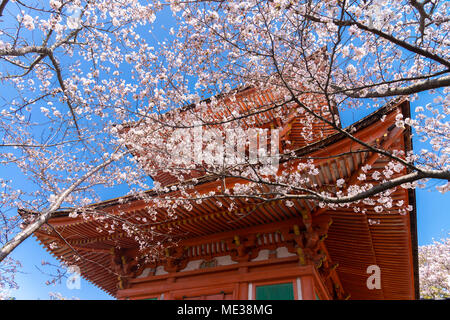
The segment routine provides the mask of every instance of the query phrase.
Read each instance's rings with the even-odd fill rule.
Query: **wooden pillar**
[[[239,282],[239,286],[237,299],[240,300],[247,300],[248,298],[248,283],[244,282],[240,283]]]
[[[240,282],[242,283],[238,283],[238,288],[237,299],[240,300],[247,300],[248,298],[248,283],[246,282]],[[244,273],[248,273],[248,267],[241,267],[238,269],[238,273],[242,274]]]
[[[305,300],[315,300],[314,285],[314,281],[312,276],[303,276],[301,277],[301,281],[302,299]]]

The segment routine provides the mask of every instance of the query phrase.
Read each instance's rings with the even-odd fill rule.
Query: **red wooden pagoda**
[[[321,209],[315,201],[293,200],[293,207],[282,201],[259,203],[237,199],[219,199],[224,204],[219,207],[217,199],[209,199],[193,205],[191,210],[178,208],[175,216],[170,216],[161,208],[154,208],[158,218],[147,227],[161,234],[168,234],[177,239],[176,244],[166,248],[161,258],[151,262],[145,262],[135,240],[120,228],[111,233],[98,232],[101,222],[94,219],[72,218],[64,211],[48,221],[52,228],[44,226],[34,234],[41,244],[57,258],[80,267],[82,276],[117,299],[377,299],[414,299],[418,297],[415,211],[400,215],[398,207],[389,212],[377,213],[372,206],[367,205],[365,214],[353,212],[352,208]],[[300,119],[298,115],[281,124],[282,139],[289,139],[298,156],[313,157],[320,174],[310,177],[319,188],[334,185],[338,179],[345,179],[347,185],[355,184],[365,165],[372,165],[366,174],[369,178],[373,170],[384,168],[388,160],[378,154],[356,151],[362,149],[341,133],[335,133],[325,125],[315,127],[317,139],[308,142],[303,139]],[[393,101],[349,127],[357,138],[369,144],[379,146],[387,150],[411,150],[410,131],[395,126],[395,117],[399,113],[409,117],[409,102],[404,99]],[[123,216],[138,222],[147,215],[147,208],[155,204],[136,197],[128,196],[99,203],[90,208],[95,211],[116,215],[121,212]],[[415,205],[414,192],[398,187],[391,196],[396,201],[403,201],[404,206]],[[380,267],[381,288],[369,289],[366,282],[370,275],[366,270],[371,264]],[[206,193],[220,186],[220,182],[213,179],[200,179],[195,190]],[[240,93],[241,99],[252,97],[259,101],[270,100],[270,94],[247,88]],[[166,185],[178,183],[170,175],[162,174],[154,178]],[[293,170],[297,167],[293,160],[284,170]],[[227,184],[244,183],[238,179],[228,179]],[[234,201],[234,210],[227,210],[230,201]],[[150,198],[157,195],[151,190],[145,194]],[[148,247],[156,245],[149,240]],[[76,259],[74,252],[82,257]],[[266,117],[272,117],[267,110]]]

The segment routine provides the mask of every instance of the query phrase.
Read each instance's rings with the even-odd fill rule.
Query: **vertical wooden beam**
[[[301,283],[302,299],[305,300],[315,300],[314,288],[314,284],[313,277],[311,276],[302,276],[301,279]]]
[[[239,300],[247,300],[248,298],[248,292],[249,284],[245,282],[241,282],[240,284],[239,282],[239,286],[237,298]]]

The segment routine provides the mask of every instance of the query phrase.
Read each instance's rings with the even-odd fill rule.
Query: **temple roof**
[[[283,92],[273,87],[262,89],[249,86],[236,89],[227,94],[219,95],[202,101],[179,108],[169,110],[163,113],[148,117],[146,122],[127,123],[119,131],[123,139],[130,141],[127,145],[143,169],[148,172],[152,179],[163,186],[181,183],[180,175],[185,180],[204,176],[204,164],[198,166],[197,170],[182,170],[178,164],[175,168],[168,168],[164,165],[153,160],[159,156],[164,159],[172,152],[173,144],[167,144],[165,139],[169,136],[179,127],[187,131],[184,135],[189,135],[192,124],[200,121],[203,129],[216,129],[225,131],[225,126],[231,123],[244,130],[251,128],[268,129],[279,129],[281,153],[301,148],[334,134],[334,130],[329,124],[319,119],[307,119],[307,112],[298,112],[303,110],[298,104],[292,101],[287,102]],[[299,101],[310,106],[313,111],[328,121],[337,121],[340,128],[339,114],[334,104],[329,106],[328,101],[322,95],[307,93],[298,95]],[[150,128],[148,135],[154,137],[156,142],[149,146],[147,139],[142,139],[141,132]],[[139,133],[135,142],[133,135],[126,135],[136,128]],[[305,129],[305,123],[309,125]],[[135,150],[145,150],[144,152]]]
[[[352,208],[322,209],[314,200],[293,200],[294,206],[287,206],[285,202],[280,200],[262,203],[255,200],[212,198],[204,200],[188,209],[181,206],[175,210],[175,215],[169,215],[164,208],[158,208],[150,199],[161,195],[149,189],[145,201],[139,196],[128,196],[101,202],[88,207],[93,212],[105,212],[112,215],[123,213],[121,217],[140,223],[141,219],[147,217],[149,207],[156,213],[156,220],[146,225],[147,231],[173,237],[186,242],[213,234],[218,235],[241,230],[254,226],[275,223],[288,223],[301,219],[304,211],[314,216],[326,215],[331,217],[333,222],[329,229],[325,244],[333,261],[339,264],[337,272],[343,286],[353,299],[415,299],[418,295],[416,218],[414,210],[408,214],[400,214],[396,208],[378,214],[371,205],[365,205],[365,213],[355,213]],[[111,250],[118,247],[130,250],[137,247],[137,242],[124,231],[118,229],[111,233],[98,232],[103,223],[93,219],[71,218],[68,211],[60,211],[47,223],[52,227],[42,226],[34,235],[47,251],[59,259],[79,266],[83,277],[113,296],[117,293],[118,277],[110,272]],[[348,152],[360,150],[343,133],[336,133],[316,142],[299,147],[295,152],[299,156],[313,157],[320,174],[308,177],[320,187],[329,187],[342,177],[349,185],[357,181],[364,165],[371,164],[371,169],[365,174],[370,177],[372,171],[383,168],[389,160],[369,152]],[[404,99],[396,99],[348,128],[357,137],[367,143],[375,143],[388,150],[411,150],[410,130],[395,127],[395,115],[402,112],[405,118],[409,116],[409,102]],[[381,270],[382,290],[369,290],[366,285],[367,273],[366,267],[370,265],[378,265]],[[414,191],[398,188],[391,195],[395,201],[403,201],[404,206],[415,205]],[[198,179],[196,190],[207,193],[221,184],[209,175]],[[162,240],[155,235],[148,242],[149,247]],[[227,179],[227,184],[244,183],[238,179]],[[74,252],[82,256],[80,260],[74,258]],[[329,155],[344,154],[336,159]],[[281,162],[293,162],[285,157]],[[172,191],[167,193],[174,196],[177,191]],[[232,201],[235,209],[229,210]],[[384,121],[379,120],[386,114]]]

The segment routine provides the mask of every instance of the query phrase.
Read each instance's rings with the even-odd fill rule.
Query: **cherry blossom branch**
[[[408,42],[399,39],[382,31],[365,25],[357,21],[352,18],[352,20],[345,20],[343,21],[335,19],[331,19],[329,21],[338,26],[356,26],[360,29],[379,36],[386,40],[399,46],[407,50],[417,54],[435,61],[449,68],[450,68],[450,62],[444,58],[438,55],[408,43]],[[306,18],[316,22],[325,24],[329,22],[315,16],[307,14],[309,15],[304,15]]]
[[[372,197],[383,192],[399,186],[404,185],[425,179],[437,179],[450,181],[450,171],[446,170],[422,170],[420,173],[418,171],[396,177],[378,184],[366,190],[344,196],[335,197],[327,196],[317,191],[308,188],[300,187],[293,185],[279,182],[275,182],[268,179],[253,179],[247,176],[238,175],[223,173],[224,174],[213,173],[223,178],[229,178],[240,179],[252,183],[274,187],[279,187],[303,194],[292,194],[274,191],[265,192],[259,192],[258,195],[250,194],[218,194],[195,197],[172,197],[169,195],[164,195],[164,199],[172,201],[185,199],[190,201],[219,198],[246,198],[266,201],[274,201],[273,197],[278,195],[277,200],[284,199],[295,199],[314,200],[330,204],[352,203],[363,199]]]
[[[417,167],[413,164],[402,159],[384,150],[375,147],[357,138],[346,130],[338,126],[333,122],[318,114],[305,105],[304,103],[300,101],[294,91],[285,79],[280,69],[275,53],[274,45],[272,39],[272,53],[271,57],[278,75],[285,88],[286,88],[294,101],[302,108],[310,114],[324,123],[328,124],[332,127],[337,131],[346,136],[350,139],[354,141],[368,149],[372,150],[372,151],[386,156],[401,163],[405,166],[413,170],[421,171],[421,169]]]
[[[3,12],[9,0],[3,0],[0,4],[0,17],[3,16]]]
[[[370,98],[385,97],[399,95],[408,95],[447,86],[450,84],[442,80],[444,80],[450,76],[434,79],[430,79],[445,74],[450,73],[450,69],[432,74],[386,81],[378,83],[368,84],[362,86],[349,88],[341,87],[334,85],[330,85],[334,89],[333,94],[337,94],[342,93],[353,98]],[[408,81],[416,81],[418,82],[405,87],[393,87],[389,86],[388,89],[380,93],[376,91],[373,91],[366,94],[360,94],[356,92],[366,89],[388,85]],[[422,84],[433,80],[433,84],[431,87]],[[314,93],[322,93],[318,91],[314,91]]]
[[[43,46],[23,46],[25,47],[17,48],[8,48],[0,49],[0,56],[22,56],[26,55],[30,53],[38,53],[46,56],[51,53],[52,50],[50,48]]]
[[[387,87],[387,89],[380,91],[373,91],[365,94],[361,94],[356,91],[362,90],[354,88],[344,89],[336,87],[349,97],[356,98],[373,98],[388,97],[404,95],[410,95],[421,92],[439,88],[446,87],[450,86],[450,76],[445,76],[440,78],[434,79],[428,79],[414,83],[410,85],[402,87]]]
[[[53,52],[50,52],[48,55],[54,67],[55,71],[56,72],[58,81],[64,95],[66,102],[68,106],[77,131],[79,136],[81,136],[80,128],[77,121],[74,108],[71,102],[70,98],[67,94],[67,90],[62,77],[61,69],[59,65],[59,64],[53,55]]]
[[[124,155],[122,154],[117,154],[118,148],[110,158],[89,171],[58,195],[48,208],[41,213],[35,220],[26,226],[23,230],[19,232],[8,242],[0,249],[0,262],[8,256],[13,250],[51,218],[55,212],[59,209],[61,205],[68,195],[80,185],[96,173]]]

